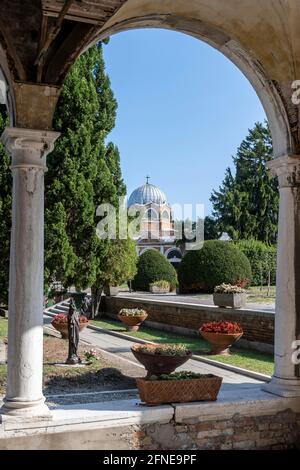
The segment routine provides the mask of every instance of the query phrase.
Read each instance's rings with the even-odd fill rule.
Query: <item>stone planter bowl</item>
[[[244,307],[246,303],[247,298],[247,294],[245,293],[214,293],[213,296],[213,300],[215,305],[219,307],[224,307],[224,308],[228,307],[236,309],[239,309]]]
[[[58,323],[54,321],[51,322],[51,323],[54,328],[61,333],[62,337],[62,339],[68,339],[68,323]],[[83,322],[79,324],[79,328],[80,332],[87,326],[89,322]]]
[[[118,319],[125,324],[127,330],[130,331],[138,331],[141,324],[145,321],[148,316],[148,314],[141,315],[135,316],[127,316],[118,314]]]
[[[173,372],[180,366],[187,362],[192,356],[191,350],[187,355],[183,356],[152,355],[139,351],[135,350],[135,345],[131,346],[131,350],[136,359],[144,366],[147,372],[147,377],[154,375],[158,376],[164,374],[169,374]]]
[[[204,331],[199,330],[202,337],[210,343],[211,347],[211,355],[229,355],[230,353],[229,348],[237,341],[242,337],[243,333],[228,334],[222,333],[202,332]]]

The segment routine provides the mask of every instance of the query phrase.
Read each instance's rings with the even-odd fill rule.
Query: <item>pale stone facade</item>
[[[176,267],[182,258],[182,254],[180,248],[176,246],[176,237],[175,233],[172,209],[167,200],[165,193],[160,190],[157,186],[153,185],[148,182],[148,176],[146,184],[135,189],[130,196],[128,202],[128,210],[134,217],[135,213],[140,214],[141,219],[138,233],[134,238],[136,242],[138,256],[151,249],[158,251],[163,255]]]
[[[280,198],[279,242],[275,353],[276,371],[268,390],[279,395],[300,397],[300,366],[292,363],[292,343],[300,338],[300,269],[299,178],[300,144],[299,105],[292,98],[294,80],[300,80],[300,0],[239,0],[125,0],[66,2],[59,0],[36,2],[20,0],[2,0],[0,24],[0,64],[3,76],[0,95],[8,104],[12,129],[5,131],[3,139],[12,157],[14,181],[9,313],[8,388],[4,413],[44,415],[47,411],[43,404],[41,376],[42,362],[42,340],[43,208],[43,174],[46,165],[45,156],[57,136],[46,132],[51,130],[53,113],[65,75],[78,55],[97,40],[136,27],[160,27],[184,32],[207,42],[224,54],[244,73],[258,94],[267,114],[272,134],[275,154],[275,170],[281,181]]]

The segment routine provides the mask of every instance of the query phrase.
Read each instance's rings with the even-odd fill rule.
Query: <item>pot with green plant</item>
[[[168,281],[162,280],[158,280],[160,281],[156,281],[150,284],[150,292],[154,294],[166,294],[170,292],[170,284]]]
[[[197,401],[216,401],[222,382],[222,378],[211,374],[201,374],[188,371],[177,372],[177,373],[157,375],[152,375],[146,378],[136,378],[140,399],[148,405],[156,405],[170,403],[181,403]]]
[[[210,343],[211,347],[211,354],[216,355],[230,355],[230,346],[241,338],[243,334],[243,331],[241,325],[235,322],[223,321],[214,321],[212,322],[206,323],[201,327],[199,331],[202,337]]]
[[[145,310],[136,308],[132,309],[126,308],[122,308],[124,309],[121,309],[118,315],[119,320],[123,322],[126,326],[127,331],[138,331],[138,330],[140,326],[146,319],[148,315],[146,311]]]
[[[191,351],[183,345],[177,344],[165,344],[161,345],[157,344],[134,344],[131,348],[132,353],[136,358],[145,368],[147,372],[147,377],[154,375],[169,374],[175,371],[178,367],[182,365],[192,357],[192,351]]]
[[[245,306],[247,298],[247,294],[245,290],[237,285],[226,284],[222,284],[215,287],[213,297],[214,304],[217,306],[226,308],[227,307],[238,309],[242,308]]]

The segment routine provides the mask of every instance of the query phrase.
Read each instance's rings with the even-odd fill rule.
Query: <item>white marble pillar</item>
[[[263,390],[285,397],[295,397],[300,396],[300,364],[296,364],[293,354],[297,350],[292,346],[296,340],[300,340],[300,156],[286,156],[273,160],[269,165],[272,173],[278,177],[280,190],[279,232],[278,239],[276,308],[275,321],[275,371],[270,383],[263,386]]]
[[[16,416],[43,416],[49,414],[42,391],[43,347],[43,313],[44,239],[44,173],[46,169],[46,155],[52,150],[59,133],[36,130],[16,128],[6,128],[2,136],[2,140],[12,159],[13,189],[11,243],[10,262],[9,297],[8,338],[8,368],[7,389],[1,413]]]

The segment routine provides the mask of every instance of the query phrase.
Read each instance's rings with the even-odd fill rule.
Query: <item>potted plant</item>
[[[246,291],[242,288],[236,285],[222,284],[223,285],[216,286],[214,290],[213,298],[214,304],[220,307],[229,307],[238,309],[244,307],[246,303],[247,297]]]
[[[170,284],[168,281],[162,280],[158,280],[160,281],[156,281],[150,284],[150,292],[154,294],[165,294],[170,292]]]
[[[206,375],[187,371],[183,371],[171,374],[164,374],[159,376],[153,375],[147,378],[140,378],[136,379],[140,397],[142,401],[149,405],[154,405],[180,402],[180,403],[196,401],[216,401],[222,382],[222,377],[215,376],[210,374]]]
[[[61,313],[63,314],[59,314],[55,315],[51,323],[54,328],[61,333],[63,339],[68,339],[68,316],[69,315]],[[80,315],[79,320],[79,326],[81,332],[86,326],[87,326],[89,322],[87,318],[83,315]]]
[[[212,321],[214,322],[207,323],[202,326],[199,331],[203,338],[208,341],[211,345],[211,354],[216,355],[229,355],[230,353],[229,349],[232,344],[240,339],[243,335],[243,331],[241,327],[238,323],[226,321]]]
[[[176,368],[184,364],[189,359],[192,357],[192,352],[183,345],[171,344],[160,345],[156,344],[134,344],[130,349],[138,361],[143,364],[147,372],[147,377],[154,375],[169,374],[175,371]]]
[[[138,331],[139,327],[140,327],[141,323],[145,321],[148,315],[146,311],[145,310],[136,308],[132,309],[126,308],[122,308],[124,309],[121,309],[118,315],[119,320],[120,320],[126,325],[126,329],[130,331]]]

